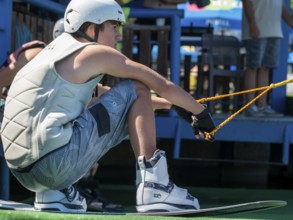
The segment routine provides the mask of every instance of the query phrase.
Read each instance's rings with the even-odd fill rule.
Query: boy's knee
[[[144,94],[150,95],[150,89],[144,84],[138,81],[134,81],[134,85],[138,96]]]

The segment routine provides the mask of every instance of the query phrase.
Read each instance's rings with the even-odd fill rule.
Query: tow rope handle
[[[263,91],[258,95],[254,98],[254,99],[250,101],[226,119],[220,124],[216,126],[214,130],[205,134],[205,140],[212,142],[215,140],[214,136],[216,132],[220,129],[235,117],[262,96],[270,90],[293,82],[293,79],[290,79],[279,82],[280,83],[271,84],[268,86],[261,87],[247,90],[240,91],[238,92],[220,95],[215,96],[211,97],[203,98],[196,100],[197,102],[202,103],[209,101],[220,99],[232,96],[245,94],[248,93],[258,91]]]

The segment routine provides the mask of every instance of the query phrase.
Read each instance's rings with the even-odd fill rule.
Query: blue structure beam
[[[1,50],[0,57],[0,63],[3,63],[6,59],[9,53],[10,53],[11,37],[12,15],[12,1],[10,0],[0,0],[0,14],[2,17],[0,20],[0,41],[1,47],[0,45]],[[0,199],[4,199],[8,200],[9,198],[10,184],[9,185],[10,179],[10,172],[4,159],[4,157],[2,143],[0,143],[0,175],[1,173],[0,179],[0,183],[1,187],[0,192]]]
[[[1,50],[0,55],[0,64],[1,64],[5,61],[7,57],[10,52],[11,48],[10,49],[11,41],[11,36],[12,16],[12,1],[10,0],[0,0],[0,13],[1,17],[0,22],[0,46]]]
[[[51,1],[52,0],[42,0],[44,1],[36,0],[25,0],[26,2],[39,7],[46,9],[58,14],[64,14],[66,7],[65,5]]]

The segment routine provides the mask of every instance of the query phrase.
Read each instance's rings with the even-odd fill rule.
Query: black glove
[[[206,107],[202,112],[197,115],[194,115],[190,112],[178,106],[174,105],[172,105],[170,109],[175,110],[178,115],[192,126],[193,130],[195,135],[199,134],[199,131],[208,132],[210,132],[214,130],[215,126],[214,122],[210,113]]]
[[[192,124],[193,119],[192,118],[193,114],[190,112],[178,106],[174,105],[172,105],[171,108],[171,110],[177,111],[176,112],[178,115],[180,117],[187,122],[187,123]]]
[[[207,108],[205,108],[202,112],[197,115],[196,114],[193,118],[192,125],[194,132],[195,135],[199,133],[199,131],[208,132],[210,132],[214,130],[215,129],[215,125],[211,115]]]

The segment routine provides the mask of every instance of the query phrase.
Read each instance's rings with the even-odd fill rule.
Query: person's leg
[[[256,88],[257,76],[257,68],[253,68],[247,67],[245,71],[244,78],[244,90],[247,90]],[[249,102],[250,101],[255,97],[255,92],[250,92],[245,95],[245,102]]]
[[[261,41],[263,41],[264,49],[264,53],[261,65],[261,69],[260,67],[257,79],[257,87],[261,87],[268,86],[270,83],[270,68],[276,67],[278,63],[279,62],[274,59],[279,56],[278,55],[277,49],[278,51],[278,42],[270,39],[271,38],[266,38]],[[263,108],[267,106],[268,105],[267,100],[268,96],[266,92],[258,99],[257,104],[258,108]]]
[[[244,90],[248,90],[253,89],[257,87],[257,81],[258,77],[259,69],[261,66],[264,50],[264,43],[262,39],[254,39],[252,40],[248,40],[244,41],[244,43],[246,50],[246,69],[244,75]],[[255,103],[252,103],[243,113],[247,116],[262,117],[263,115],[258,112],[258,109]],[[245,104],[253,100],[256,96],[256,92],[249,92],[244,95],[245,100]]]
[[[132,82],[127,80],[114,87],[104,94],[98,99],[74,121],[71,124],[73,131],[72,136],[68,144],[49,154],[34,164],[31,169],[24,172],[14,172],[14,174],[20,182],[28,189],[36,193],[35,207],[42,210],[47,209],[72,212],[82,212],[86,211],[86,202],[71,185],[75,183],[86,174],[93,165],[111,148],[115,146],[128,137],[127,118],[128,112],[132,105],[136,99],[136,93]]]
[[[280,38],[267,38],[263,40],[267,41],[266,42],[264,57],[262,62],[262,66],[258,81],[258,86],[267,86],[271,83],[270,70],[274,69],[274,68],[278,67],[279,63],[280,43]],[[280,117],[284,115],[280,113],[278,113],[270,107],[269,102],[269,95],[270,94],[266,93],[259,99],[258,106],[259,112],[260,112],[265,115],[263,116],[272,117]]]
[[[128,125],[131,145],[132,145],[137,161],[137,175],[136,179],[137,189],[137,211],[141,212],[156,211],[170,211],[192,209],[199,209],[198,200],[187,192],[187,190],[177,187],[169,178],[166,156],[164,151],[157,149],[156,144],[155,120],[151,98],[149,89],[140,83],[135,82],[137,97],[128,114]]]
[[[266,67],[260,67],[258,73],[257,78],[257,82],[256,87],[261,87],[268,86],[270,82],[270,76],[269,78],[270,70],[270,69]],[[267,106],[267,93],[264,93],[257,101],[257,105],[259,108],[263,108],[263,107]]]
[[[135,82],[134,84],[136,89],[137,99],[132,106],[129,112],[128,117],[128,124],[130,140],[136,159],[137,158],[142,155],[143,155],[148,159],[152,157],[156,149],[156,141],[155,120],[154,113],[149,89],[141,83]]]

